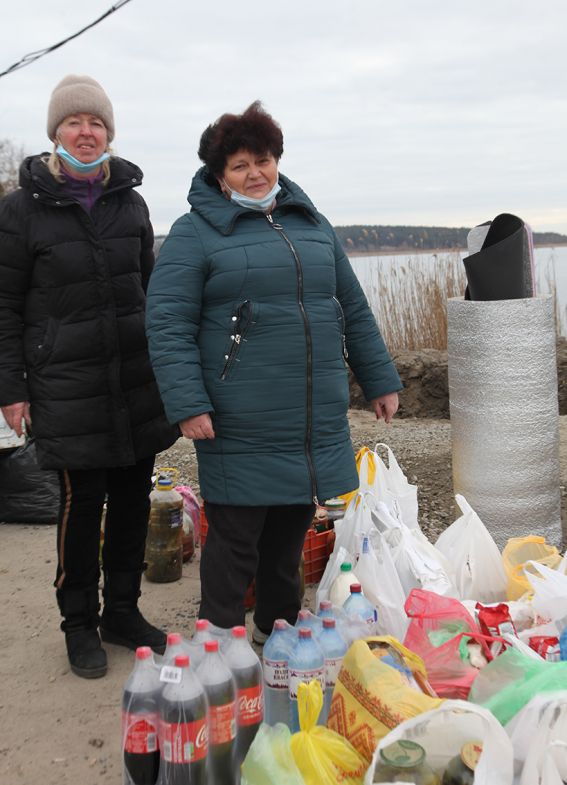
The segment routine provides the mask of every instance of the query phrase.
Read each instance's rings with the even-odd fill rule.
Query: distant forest
[[[336,226],[335,230],[343,246],[347,252],[377,252],[448,249],[467,249],[467,235],[471,228],[464,227],[456,228],[440,227],[353,225],[351,226]],[[551,245],[567,243],[567,235],[551,232],[533,232],[534,245]]]
[[[335,227],[338,236],[347,253],[367,253],[449,249],[465,249],[467,245],[466,239],[470,228],[462,227],[458,228],[415,226],[352,225]],[[554,245],[567,244],[567,235],[551,232],[533,232],[534,245]],[[159,249],[166,236],[162,235],[156,237],[155,250]]]

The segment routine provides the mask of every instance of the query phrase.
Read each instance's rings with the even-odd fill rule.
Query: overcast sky
[[[143,191],[157,232],[166,232],[175,218],[188,209],[186,198],[190,181],[199,164],[196,152],[201,131],[224,111],[239,112],[258,97],[283,127],[285,148],[280,170],[300,184],[317,206],[336,225],[355,223],[473,226],[503,212],[517,213],[535,229],[567,232],[566,164],[567,160],[567,3],[563,0],[478,0],[474,3],[439,0],[290,0],[274,4],[255,0],[133,0],[90,31],[33,64],[0,79],[1,136],[23,145],[28,154],[49,149],[45,128],[48,99],[55,84],[67,73],[86,73],[100,81],[113,102],[116,122],[115,153],[136,162],[145,172]],[[92,0],[88,4],[56,0],[4,0],[0,25],[0,72],[26,54],[53,44],[94,20],[112,5],[112,0]]]

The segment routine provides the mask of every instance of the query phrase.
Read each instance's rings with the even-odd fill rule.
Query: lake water
[[[411,266],[414,270],[417,264],[433,271],[435,265],[453,263],[458,267],[462,265],[462,258],[468,254],[465,250],[458,252],[414,253],[407,252],[403,254],[372,256],[351,256],[350,262],[368,298],[372,302],[372,292],[376,287],[378,267],[382,275],[406,269]],[[557,295],[563,335],[567,335],[567,246],[539,247],[534,249],[534,258],[536,278],[536,294],[550,293],[555,288]],[[397,277],[398,281],[403,280],[403,275]]]

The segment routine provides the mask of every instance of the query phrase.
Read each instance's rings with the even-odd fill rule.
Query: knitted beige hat
[[[68,75],[56,86],[52,93],[48,109],[47,129],[48,137],[54,142],[57,129],[62,121],[70,115],[80,113],[88,113],[99,117],[103,122],[107,130],[109,144],[114,137],[115,132],[113,110],[112,105],[107,95],[99,83],[87,75]]]

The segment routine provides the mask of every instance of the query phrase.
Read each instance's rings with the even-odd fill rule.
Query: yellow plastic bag
[[[368,456],[368,471],[367,484],[372,485],[375,479],[376,471],[374,456],[368,447],[364,446],[359,449],[355,456],[357,471],[360,478],[360,469],[362,458],[365,453],[370,453]],[[356,490],[337,497],[344,500],[347,506],[358,492],[358,488]]]
[[[516,600],[526,593],[532,591],[531,585],[524,573],[524,568],[527,561],[536,561],[552,569],[557,569],[561,560],[561,556],[556,547],[547,544],[544,537],[538,536],[529,536],[518,538],[510,538],[507,543],[502,553],[502,557],[507,580],[507,596],[509,600]],[[528,567],[528,571],[535,572]]]
[[[373,653],[365,640],[356,640],[346,653],[335,687],[326,727],[336,731],[349,740],[369,765],[379,740],[400,723],[421,713],[435,708],[443,703],[443,699],[431,697],[409,686],[402,674],[382,661],[379,653]],[[423,664],[417,665],[417,655],[413,655],[412,671],[423,674],[425,670]],[[396,648],[403,653],[409,651],[396,642]]]
[[[298,708],[299,722],[301,730],[291,737],[291,751],[296,764],[307,785],[334,785],[338,782],[354,785],[361,785],[368,765],[364,759],[345,738],[327,728],[316,725],[323,703],[323,694],[320,681],[314,680],[307,684],[300,684],[298,688]]]

